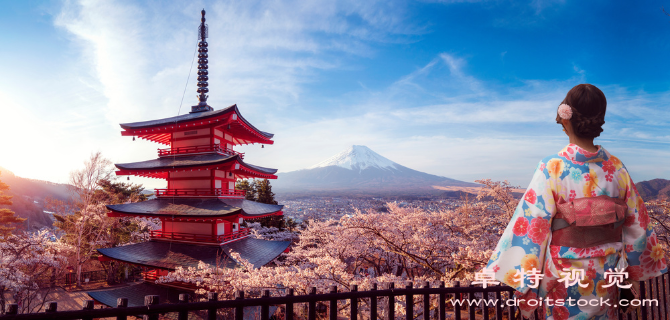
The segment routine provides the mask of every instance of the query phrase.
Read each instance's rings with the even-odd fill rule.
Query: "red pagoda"
[[[167,145],[166,149],[158,149],[158,158],[146,161],[117,164],[117,175],[133,175],[167,180],[167,188],[155,190],[156,199],[135,203],[108,205],[109,217],[146,217],[159,218],[162,222],[160,230],[151,231],[151,241],[135,244],[98,250],[102,260],[110,259],[144,267],[145,282],[128,287],[88,293],[94,300],[114,308],[119,297],[128,297],[128,306],[143,306],[145,295],[160,295],[160,302],[177,302],[178,294],[190,291],[187,287],[177,284],[155,284],[156,278],[180,267],[196,267],[200,261],[213,265],[224,263],[226,267],[235,267],[238,263],[228,254],[232,249],[257,267],[267,264],[287,249],[290,242],[261,240],[249,236],[249,230],[242,227],[242,221],[274,215],[282,215],[283,206],[267,204],[246,200],[244,192],[234,189],[237,179],[255,178],[276,179],[276,170],[253,165],[244,161],[244,154],[234,150],[235,146],[245,144],[273,144],[273,134],[258,130],[241,115],[236,104],[216,111],[207,104],[208,92],[208,58],[207,29],[204,9],[199,29],[198,58],[198,104],[191,107],[191,113],[163,119],[121,124],[122,136],[132,136]]]

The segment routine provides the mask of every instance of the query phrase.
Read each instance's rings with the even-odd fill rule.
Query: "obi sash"
[[[604,195],[596,197],[588,197],[576,199],[568,203],[562,198],[556,203],[557,213],[552,222],[552,237],[551,244],[555,245],[578,248],[585,248],[607,243],[618,242],[622,241],[622,230],[627,210],[627,206],[624,200]]]

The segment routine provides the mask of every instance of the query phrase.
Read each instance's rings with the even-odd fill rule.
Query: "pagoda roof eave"
[[[258,178],[277,179],[276,175],[277,169],[262,167],[245,163],[240,155],[224,155],[218,154],[213,154],[173,157],[166,157],[145,161],[129,163],[114,164],[120,170],[115,173],[118,175],[144,175],[159,178],[165,178],[158,173],[163,172],[183,170],[189,169],[193,170],[198,169],[204,169],[209,170],[218,166],[235,163],[240,165],[233,168],[227,168],[227,170],[238,171],[242,175],[260,177]]]
[[[274,205],[261,203],[244,199],[216,198],[162,198],[139,202],[105,206],[112,212],[111,216],[135,216],[158,217],[165,217],[193,219],[211,219],[227,217],[234,215],[239,215],[244,218],[252,219],[272,215],[282,214],[283,205]]]
[[[198,216],[183,216],[175,217],[174,215],[160,214],[138,213],[128,213],[111,210],[107,213],[109,217],[145,217],[154,218],[167,217],[179,219],[196,220],[209,220],[230,217],[232,214],[227,215],[202,217]],[[251,220],[273,216],[280,216],[284,214],[282,210],[267,214],[257,215],[249,215],[242,211],[238,213],[239,217],[245,218]]]
[[[121,123],[120,125],[122,129],[127,130],[150,129],[167,125],[185,123],[193,121],[199,121],[217,117],[232,112],[237,108],[235,104],[226,108],[212,111],[185,114],[171,117],[153,120],[142,121],[129,123]]]
[[[173,271],[178,267],[197,267],[199,261],[212,265],[216,265],[216,260],[217,256],[222,257],[230,262],[225,267],[233,267],[237,264],[230,259],[226,253],[218,246],[206,245],[198,245],[157,241],[149,241],[118,247],[96,249],[99,253],[108,258],[133,264],[147,267]]]
[[[288,248],[290,241],[274,241],[258,239],[251,237],[246,238],[216,246],[208,245],[185,244],[177,242],[151,241],[118,247],[97,249],[99,253],[108,258],[137,265],[167,270],[174,270],[178,267],[197,267],[200,261],[213,266],[222,266],[228,268],[234,268],[239,264],[227,253],[231,251],[239,253],[241,257],[249,261],[255,268],[259,268],[273,260]]]
[[[275,143],[272,139],[274,134],[259,130],[241,115],[236,104],[227,108],[218,110],[186,114],[168,118],[130,123],[123,123],[119,125],[125,130],[121,132],[122,136],[137,136],[141,138],[165,144],[169,144],[169,133],[180,130],[197,129],[207,127],[214,127],[226,125],[233,125],[238,129],[240,133],[247,133],[238,139],[237,143],[242,144],[256,143],[271,144]]]

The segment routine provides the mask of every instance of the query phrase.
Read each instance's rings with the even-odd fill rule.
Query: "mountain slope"
[[[367,194],[390,194],[417,195],[429,193],[441,193],[432,186],[458,186],[467,187],[478,186],[475,184],[421,172],[398,164],[376,153],[367,147],[355,145],[317,164],[306,169],[278,174],[278,179],[273,182],[273,190],[280,192],[319,192],[330,191],[349,192],[361,192]]]
[[[69,196],[68,186],[64,184],[58,184],[50,182],[19,177],[15,175],[10,171],[0,167],[0,180],[10,186],[10,189],[4,193],[13,196],[11,200],[13,204],[7,207],[16,213],[17,216],[28,219],[23,227],[25,230],[29,223],[30,228],[50,227],[53,223],[50,217],[45,211],[45,199],[48,197],[60,200],[67,200]]]
[[[664,179],[654,179],[652,180],[639,182],[635,184],[636,188],[640,194],[643,200],[647,201],[663,197],[667,199],[670,198],[670,180]]]

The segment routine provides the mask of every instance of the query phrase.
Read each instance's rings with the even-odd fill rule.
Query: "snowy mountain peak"
[[[376,153],[366,146],[358,145],[353,145],[345,150],[309,168],[312,169],[321,167],[336,166],[352,170],[356,169],[361,170],[371,167],[388,170],[398,169],[399,165],[392,161]]]

